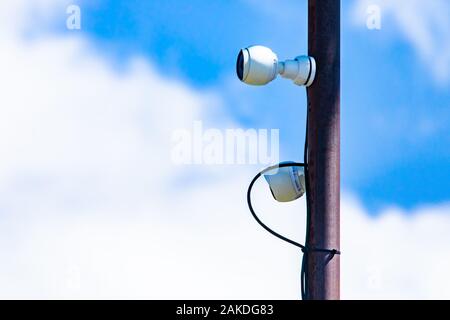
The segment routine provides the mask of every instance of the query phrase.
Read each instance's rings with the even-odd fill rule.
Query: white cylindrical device
[[[316,63],[314,58],[307,56],[300,56],[292,60],[287,60],[283,62],[279,62],[279,72],[281,76],[285,78],[290,79],[297,85],[309,87],[313,82],[315,78],[316,70]]]
[[[313,57],[305,56],[299,56],[292,60],[279,61],[277,55],[269,48],[257,45],[242,49],[239,53],[236,65],[236,71],[239,79],[246,84],[261,86],[267,84],[276,78],[278,73],[285,78],[290,79],[296,84],[302,86],[309,86],[313,83],[316,73],[316,63]]]
[[[304,194],[306,190],[305,181],[304,168],[300,167],[296,167],[288,167],[276,168],[264,174],[264,177],[269,185],[271,191],[273,196],[277,201],[282,202],[288,202],[293,201],[299,198]],[[288,161],[283,163],[289,163]]]

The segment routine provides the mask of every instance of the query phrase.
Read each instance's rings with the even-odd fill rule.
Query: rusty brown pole
[[[313,248],[340,249],[340,0],[309,0],[308,7],[308,27],[309,55],[316,59],[317,67],[316,77],[312,86],[308,88],[308,115],[309,119],[308,134],[309,191],[310,195],[310,227],[308,245]],[[330,260],[330,254],[319,252],[310,252],[308,256],[307,272],[306,276],[308,284],[307,293],[308,299],[321,300],[335,300],[340,298],[340,256],[336,255]]]

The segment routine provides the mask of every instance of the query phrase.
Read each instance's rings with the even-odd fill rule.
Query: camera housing
[[[299,198],[305,194],[306,190],[305,175],[303,167],[294,167],[285,167],[275,168],[265,173],[264,177],[269,185],[272,194],[275,200],[279,202],[290,202],[295,200]],[[280,164],[293,164],[293,162],[284,162]]]
[[[316,62],[314,58],[309,56],[299,56],[292,60],[279,61],[277,55],[269,48],[259,45],[242,48],[238,55],[236,66],[236,72],[239,79],[246,84],[259,86],[267,84],[276,78],[278,74],[284,78],[292,80],[296,85],[309,87],[314,81],[316,73]]]

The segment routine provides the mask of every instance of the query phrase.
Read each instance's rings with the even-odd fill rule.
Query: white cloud
[[[446,245],[450,239],[447,231],[450,226],[450,204],[420,208],[411,212],[406,212],[396,208],[387,209],[375,218],[371,218],[359,204],[353,199],[346,198],[343,202],[342,209],[342,248],[345,253],[342,257],[342,277],[344,298],[355,299],[448,299],[450,295],[450,278],[446,273],[450,266],[450,253]]]
[[[357,0],[354,5],[352,14],[354,21],[362,25],[365,25],[367,17],[366,9],[371,5],[380,5],[383,22],[382,33],[387,29],[386,20],[392,19],[403,37],[414,47],[423,63],[426,64],[438,83],[443,84],[447,83],[450,79],[450,20],[447,15],[450,11],[450,3],[446,0],[435,0],[431,1],[415,0]]]
[[[0,298],[299,298],[300,252],[267,234],[251,220],[245,204],[246,185],[253,172],[247,168],[223,167],[194,169],[207,172],[211,179],[197,184],[191,183],[176,187],[172,184],[183,171],[194,171],[192,167],[174,167],[169,164],[170,133],[173,128],[189,127],[194,119],[202,118],[219,99],[210,93],[200,92],[180,82],[162,77],[143,59],[134,59],[123,72],[117,72],[81,38],[38,38],[30,42],[23,42],[17,36],[0,37],[0,82],[3,89],[0,98],[0,193]],[[449,251],[450,206],[446,205],[426,208],[407,214],[393,208],[373,219],[354,199],[344,197],[342,201],[342,285],[344,298],[450,298]],[[304,203],[300,201],[280,206],[272,201],[266,188],[259,186],[255,191],[255,204],[269,224],[291,237],[302,240],[304,227]]]

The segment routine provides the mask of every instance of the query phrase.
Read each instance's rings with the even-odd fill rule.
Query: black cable
[[[305,248],[305,246],[299,243],[287,238],[276,232],[263,223],[256,214],[253,208],[251,201],[251,193],[254,183],[265,173],[275,169],[287,167],[304,167],[304,164],[300,163],[285,163],[269,167],[258,173],[253,179],[250,184],[248,188],[247,195],[247,202],[251,213],[255,220],[267,231],[276,237],[293,245],[299,247],[303,251]]]
[[[309,248],[309,241],[310,219],[310,204],[309,185],[308,150],[308,135],[309,117],[309,113],[306,109],[306,116],[304,152],[304,162],[305,166],[304,173],[305,177],[306,201],[306,223],[305,246]],[[308,255],[304,252],[303,252],[301,272],[301,294],[302,300],[308,300],[307,294],[308,292],[307,270],[308,266]]]
[[[303,254],[301,265],[301,294],[302,300],[308,300],[308,294],[309,290],[308,283],[308,257],[310,252],[322,252],[331,254],[330,260],[337,254],[341,254],[339,250],[333,249],[312,248],[309,243],[311,222],[310,205],[310,186],[308,166],[308,153],[309,147],[308,142],[309,113],[307,109],[306,116],[306,124],[304,150],[304,163],[283,163],[269,167],[263,170],[256,175],[251,182],[248,188],[247,195],[247,202],[251,213],[255,220],[267,231],[276,237],[293,245],[300,248]],[[306,225],[305,246],[284,236],[276,232],[263,223],[256,214],[251,203],[251,192],[255,183],[263,174],[272,170],[286,167],[304,167],[306,196]]]
[[[276,237],[295,246],[300,248],[304,255],[303,256],[301,275],[302,290],[302,299],[307,299],[307,264],[307,257],[310,252],[321,252],[330,253],[332,259],[336,254],[340,254],[339,250],[333,249],[311,248],[311,247],[303,245],[280,234],[270,228],[259,219],[254,210],[251,200],[251,192],[256,181],[264,174],[275,169],[287,167],[301,167],[305,168],[305,176],[306,174],[306,168],[305,164],[301,163],[280,163],[280,164],[269,167],[263,170],[256,175],[251,182],[248,188],[247,195],[247,201],[249,209],[252,215],[257,222],[267,231]],[[307,237],[309,237],[309,204],[308,189],[306,190],[307,198]]]
[[[301,279],[301,296],[302,300],[307,300],[306,297],[306,278],[305,265],[307,261],[306,260],[305,254],[303,254],[301,264],[301,271],[300,275]]]

